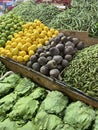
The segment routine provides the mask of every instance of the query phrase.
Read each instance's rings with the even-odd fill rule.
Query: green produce
[[[11,12],[12,13],[17,14],[15,15],[21,16],[23,20],[27,22],[28,21],[30,22],[36,20],[34,19],[39,19],[41,21],[45,24],[48,25],[53,17],[57,14],[59,13],[59,9],[56,7],[52,5],[41,3],[42,4],[37,4],[33,3],[32,5],[31,1],[27,1],[27,2],[21,4],[15,7]]]
[[[60,124],[62,123],[61,119],[55,115],[53,114],[48,114],[44,111],[43,110],[39,112],[38,112],[35,118],[35,125],[36,123],[39,129],[40,130],[54,130],[54,128],[55,128]]]
[[[83,103],[79,101],[75,102],[74,102],[69,105],[66,109],[65,111],[64,122],[66,122],[70,125],[76,130],[84,130],[88,129],[88,128],[91,124],[91,123],[95,118],[95,111],[90,107]]]
[[[72,6],[71,8],[64,11],[54,17],[49,24],[49,26],[57,29],[65,29],[74,30],[83,31],[87,31],[91,30],[92,27],[95,26],[96,22],[97,24],[98,18],[98,1],[96,0],[92,1],[88,1],[88,0],[87,1],[83,0],[84,1],[78,0],[80,1],[75,1],[73,0]]]
[[[13,93],[12,93],[10,94],[9,94],[0,99],[0,115],[3,115],[1,116],[6,115],[6,114],[9,110],[10,112],[17,99],[17,95]]]
[[[7,69],[5,65],[1,62],[0,63],[0,77],[2,77],[7,71]]]
[[[37,101],[32,99],[31,97],[27,96],[28,97],[23,97],[18,100],[14,106],[13,109],[9,114],[9,118],[16,121],[23,120],[25,122],[27,120],[32,119],[32,117],[36,112],[37,108],[38,110],[39,102]]]
[[[72,126],[66,123],[64,123],[59,125],[54,129],[57,130],[75,130]]]
[[[93,130],[98,130],[98,110],[97,108],[96,113],[95,122],[93,126]]]
[[[11,13],[9,14],[7,14],[1,17],[0,18],[0,47],[4,47],[6,42],[9,40],[11,40],[14,34],[15,33],[16,33],[22,30],[22,26],[24,23],[21,18],[20,16],[16,16],[15,14]]]
[[[17,124],[13,121],[12,121],[8,118],[6,119],[2,122],[0,122],[0,130],[16,130],[17,126]]]
[[[35,124],[33,124],[33,122],[29,121],[22,127],[17,128],[16,130],[38,130],[38,127],[37,126],[35,126]],[[14,129],[15,130],[15,129]]]
[[[86,130],[86,128],[88,128],[87,130],[93,130],[91,126],[91,129],[90,127],[95,119],[95,116],[97,120],[97,110],[95,115],[95,111],[89,106],[79,101],[73,103],[69,102],[69,101],[68,97],[63,95],[63,93],[56,91],[48,91],[44,88],[42,88],[37,84],[36,84],[29,79],[28,78],[24,78],[14,73],[1,80],[2,84],[6,86],[6,83],[8,83],[13,86],[14,86],[12,90],[7,92],[6,94],[2,95],[3,96],[0,100],[0,130],[49,130],[66,130],[64,129],[73,130]],[[95,128],[96,126],[96,122],[93,126]],[[4,88],[6,92],[6,87],[5,88],[4,86]],[[77,128],[75,127],[73,126],[77,126]]]
[[[75,57],[66,69],[66,71],[65,69],[62,76],[62,80],[66,83],[68,87],[75,87],[81,90],[88,95],[97,99],[98,99],[98,86],[97,82],[98,76],[97,70],[98,72],[98,44],[94,45],[93,45],[82,50],[78,52],[77,51],[77,55]]]
[[[46,111],[46,112],[51,114],[54,113],[60,115],[60,114],[66,107],[68,102],[68,98],[62,94],[63,93],[56,91],[52,91],[54,92],[49,93],[42,103],[41,104],[40,109],[39,107],[39,111],[42,110]]]
[[[16,74],[11,74],[11,75],[7,77],[1,81],[0,82],[0,97],[4,96],[5,95],[10,93],[10,91],[13,91],[15,87],[15,86],[18,82],[20,78],[20,76]]]
[[[30,80],[26,78],[21,78],[18,84],[15,88],[15,93],[19,95],[20,96],[26,95],[30,93],[34,87],[34,83]]]
[[[47,93],[45,89],[40,87],[36,87],[38,88],[35,88],[31,94],[29,95],[31,98],[36,100],[36,99],[40,101],[44,99],[46,97]]]

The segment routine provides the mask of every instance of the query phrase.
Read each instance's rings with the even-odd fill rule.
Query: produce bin
[[[66,95],[68,96],[73,100],[79,100],[84,102],[96,108],[98,108],[98,100],[95,99],[90,97],[91,96],[88,96],[82,92],[74,88],[71,89],[66,86],[66,84],[65,84],[59,80],[48,77],[42,74],[27,67],[23,65],[12,60],[5,57],[2,57],[1,55],[0,60],[9,70],[10,70],[16,73],[18,73],[22,75],[23,76],[27,77],[31,79],[35,82],[44,87],[50,90],[57,90],[62,92]]]

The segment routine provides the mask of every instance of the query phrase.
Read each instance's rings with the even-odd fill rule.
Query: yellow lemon
[[[25,56],[26,55],[26,51],[19,51],[19,54],[17,55],[21,56]]]
[[[29,47],[32,45],[30,42],[26,42],[25,44],[28,48]]]
[[[12,42],[11,47],[14,48],[17,46],[17,42]]]
[[[23,58],[23,59],[25,62],[29,60],[29,55],[25,55]]]
[[[50,29],[46,26],[44,26],[44,30],[47,31]]]
[[[36,45],[31,45],[33,46],[28,47],[28,52],[31,50],[35,51],[37,47]]]
[[[21,50],[23,51],[27,51],[28,49],[27,45],[25,44],[21,46]]]
[[[13,58],[11,59],[15,59],[13,60],[17,61],[17,55],[15,55],[11,57]]]
[[[17,45],[18,50],[21,50],[22,44],[20,41]]]
[[[17,56],[17,61],[22,62],[24,61],[22,60],[24,60],[22,56]]]
[[[55,30],[54,34],[57,35],[59,34],[59,31],[57,30]]]
[[[12,50],[12,55],[18,55],[19,50],[17,49],[19,48],[15,48],[13,49]]]
[[[10,50],[11,46],[12,45],[6,45],[5,48],[6,50]]]
[[[38,48],[44,46],[42,44],[38,44],[37,47]]]
[[[12,43],[12,42],[8,40],[5,45],[11,45]]]
[[[31,50],[27,53],[29,53],[29,56],[34,55],[34,51],[32,50]]]

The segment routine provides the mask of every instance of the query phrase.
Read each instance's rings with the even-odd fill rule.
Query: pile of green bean
[[[62,76],[62,80],[66,83],[68,87],[74,87],[79,89],[80,90],[81,90],[88,95],[97,99],[98,99],[98,44],[94,45],[93,45],[82,50],[78,52],[74,59],[70,62],[70,65],[65,69],[63,74]]]
[[[98,20],[98,1],[94,0],[92,3],[92,0],[88,2],[87,0],[86,2],[79,0],[81,1],[77,2],[75,1],[77,0],[73,1],[71,9],[68,9],[63,12],[62,12],[54,17],[51,21],[49,25],[51,27],[58,29],[67,29],[74,30],[83,31],[87,31],[91,30],[91,28],[95,25]],[[82,4],[79,4],[80,3]]]
[[[48,25],[53,18],[56,14],[60,13],[59,9],[56,7],[55,6],[43,3],[39,4],[34,3],[30,1],[28,1],[26,2],[21,4],[17,6],[11,11],[12,13],[22,17],[23,20],[27,22],[32,22],[36,19],[38,19],[44,23],[44,24]]]

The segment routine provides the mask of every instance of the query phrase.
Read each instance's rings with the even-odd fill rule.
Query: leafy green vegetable
[[[8,118],[2,122],[0,122],[0,130],[16,130],[17,126],[15,122],[14,121],[10,121],[10,119]]]
[[[29,119],[32,119],[32,117],[35,113],[38,108],[39,104],[39,102],[35,100],[34,101],[31,97],[27,96],[28,97],[23,97],[18,100],[14,106],[12,112],[11,110],[11,114],[10,112],[9,115],[10,119],[15,120],[22,120],[23,119],[25,121]]]
[[[64,124],[64,123],[59,125],[54,129],[57,130],[75,130],[72,126],[66,123]]]
[[[17,130],[38,130],[38,128],[30,121],[23,126],[24,127],[17,128]]]
[[[9,77],[4,78],[4,81],[3,79],[1,83],[4,82],[8,83],[14,86],[12,87],[15,87],[18,83],[20,79],[20,76],[17,74],[14,73],[8,76]]]
[[[17,95],[13,93],[10,94],[0,99],[0,117],[2,114],[2,116],[6,114],[7,112],[11,110],[16,101],[17,97]]]
[[[37,124],[39,129],[40,130],[55,130],[53,129],[57,127],[55,126],[57,126],[61,123],[62,123],[61,119],[55,115],[53,114],[48,114],[44,111],[43,110],[39,112],[38,112],[35,118],[35,124]]]
[[[0,63],[0,77],[3,76],[4,73],[7,72],[7,69],[5,65],[1,62]]]
[[[69,99],[60,92],[56,91],[51,91],[53,92],[48,93],[47,97],[45,99],[42,103],[39,110],[44,110],[48,113],[51,113],[58,114],[64,110],[67,106],[68,100]]]
[[[33,91],[29,96],[33,98],[34,99],[38,99],[42,100],[46,97],[47,91],[46,93],[46,89],[39,87],[37,87],[37,88],[33,90]]]
[[[34,87],[34,83],[29,79],[25,78],[21,78],[18,85],[15,87],[15,93],[16,93],[20,96],[22,96],[30,93]]]
[[[98,130],[98,110],[97,108],[96,113],[95,121],[93,125],[93,130]]]
[[[0,97],[1,97],[9,93],[12,88],[13,90],[13,85],[12,85],[9,83],[3,82],[5,83],[1,82],[0,83]]]
[[[95,111],[89,106],[88,106],[85,104],[79,101],[75,102],[74,102],[70,104],[67,108],[65,112],[64,121],[65,122],[66,122],[70,125],[76,130],[86,130],[91,124],[91,123],[95,118]]]

